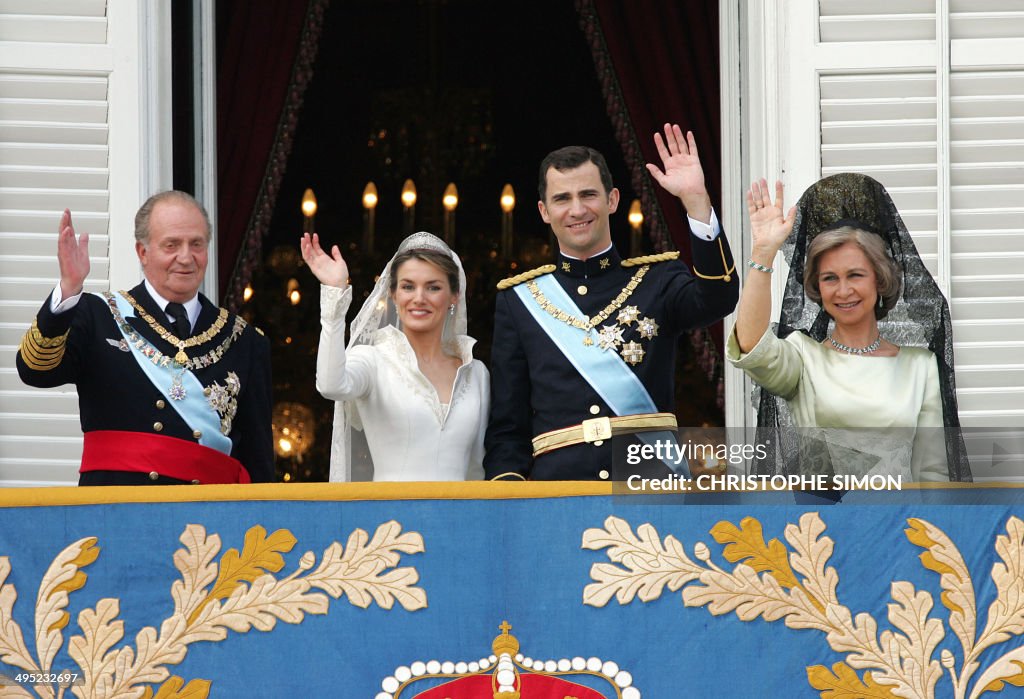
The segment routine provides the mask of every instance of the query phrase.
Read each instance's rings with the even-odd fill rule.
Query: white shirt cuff
[[[50,308],[51,313],[56,315],[70,310],[76,306],[84,291],[77,294],[66,299],[62,298],[60,283],[58,281],[51,295]]]
[[[722,231],[715,211],[712,208],[710,223],[705,223],[687,216],[688,221],[692,234],[701,239],[707,241],[714,241]]]

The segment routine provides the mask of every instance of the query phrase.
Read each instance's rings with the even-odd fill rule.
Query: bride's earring
[[[451,303],[453,304],[450,304],[448,316],[454,316],[456,307],[456,303]]]

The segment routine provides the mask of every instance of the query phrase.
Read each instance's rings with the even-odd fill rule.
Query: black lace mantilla
[[[794,331],[803,332],[818,342],[822,342],[828,333],[830,318],[820,306],[806,297],[803,285],[804,269],[807,247],[817,234],[843,219],[857,219],[884,238],[889,251],[903,273],[902,290],[897,304],[878,325],[882,336],[898,345],[926,347],[937,356],[949,477],[951,481],[971,481],[972,477],[959,420],[955,387],[952,330],[947,301],[924,264],[908,231],[888,193],[880,183],[868,176],[855,173],[842,173],[822,179],[810,187],[799,199],[793,233],[782,249],[790,265],[777,333],[782,339]],[[785,400],[759,390],[757,439],[759,443],[776,445],[766,458],[755,464],[756,473],[771,474],[798,473],[799,467],[782,456],[799,453],[796,430],[782,428],[792,424]]]

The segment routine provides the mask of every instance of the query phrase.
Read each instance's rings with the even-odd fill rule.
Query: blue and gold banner
[[[713,494],[674,500],[616,495],[604,484],[461,483],[453,484],[335,484],[0,490],[0,697],[339,697],[359,699],[672,699],[679,697],[966,698],[1020,696],[1024,678],[1024,488],[973,487],[845,494],[842,505],[786,493],[747,494],[742,500]]]

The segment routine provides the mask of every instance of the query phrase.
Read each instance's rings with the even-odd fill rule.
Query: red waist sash
[[[112,430],[108,431],[92,431],[84,433],[84,447],[80,472],[104,470],[149,473],[155,473],[185,481],[197,481],[204,484],[250,483],[251,479],[245,467],[236,459],[211,448],[181,439],[161,435]]]

